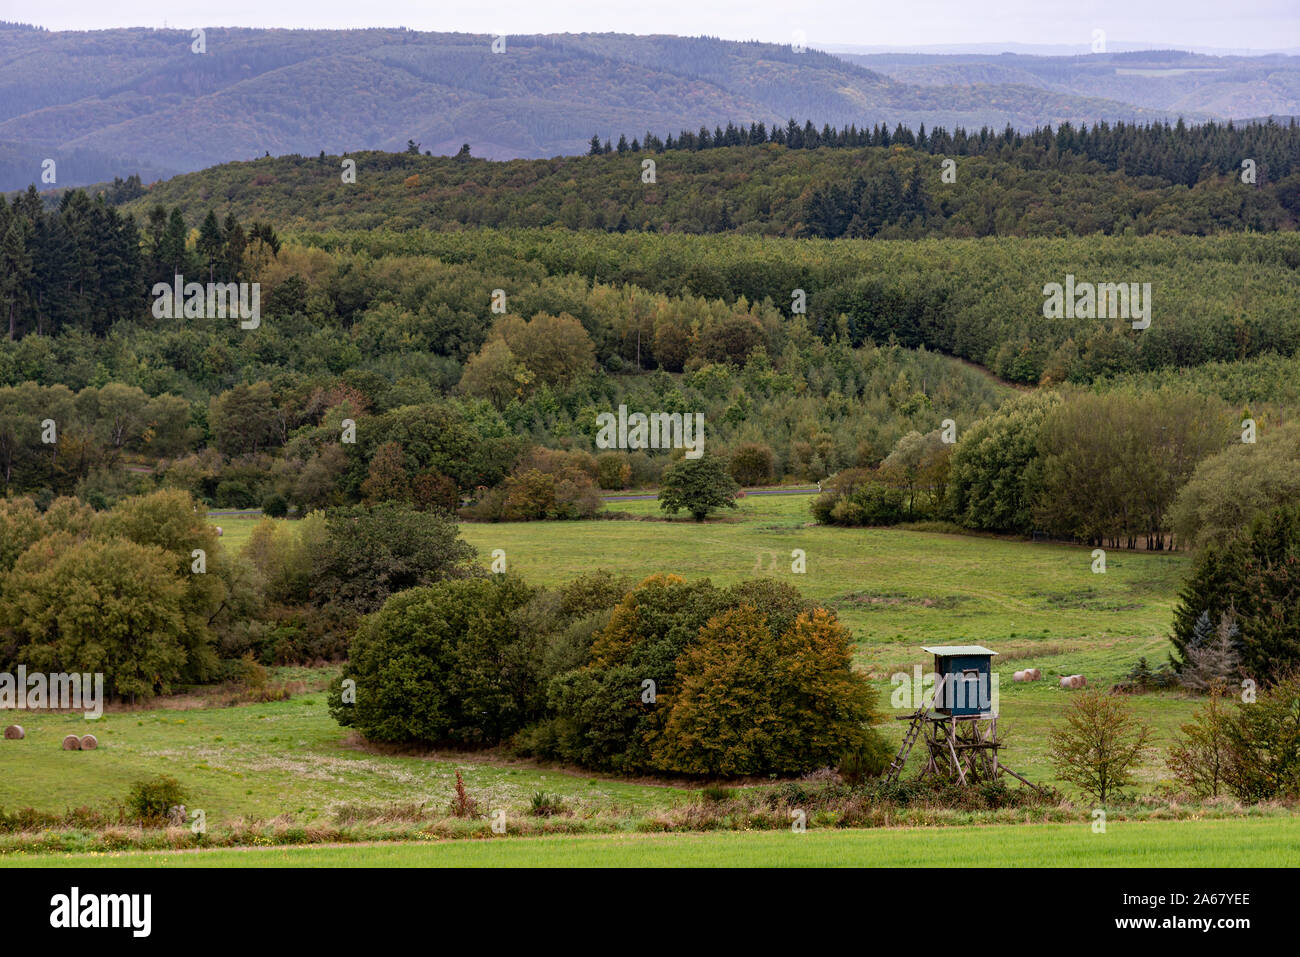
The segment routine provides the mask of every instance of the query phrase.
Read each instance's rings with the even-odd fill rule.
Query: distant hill
[[[275,155],[369,149],[400,150],[412,139],[434,155],[453,154],[467,141],[476,156],[499,159],[548,157],[585,152],[589,137],[743,123],[810,119],[817,124],[1031,127],[1066,122],[1210,118],[1177,106],[1130,105],[1105,92],[1075,91],[1042,79],[1044,67],[972,78],[959,70],[948,80],[922,71],[909,79],[815,50],[796,52],[788,46],[697,38],[596,34],[507,37],[504,53],[493,54],[490,36],[384,29],[328,31],[208,29],[205,54],[192,53],[189,31],[142,29],[56,33],[0,23],[0,191],[38,182],[43,158],[59,161],[59,186],[100,181],[139,172],[147,180],[230,161]],[[1283,71],[1250,113],[1300,112],[1283,104],[1291,75]],[[1214,103],[1238,102],[1225,87]]]
[[[909,85],[946,87],[967,85],[1020,84],[1057,94],[1112,100],[1153,110],[1172,111],[1188,117],[1199,113],[1237,120],[1268,115],[1300,114],[1300,55],[1214,56],[1176,51],[1147,51],[1072,56],[962,54],[842,53],[843,59]]]

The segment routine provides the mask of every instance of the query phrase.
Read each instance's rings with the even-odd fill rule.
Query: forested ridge
[[[138,198],[117,187],[129,210],[141,215],[153,203],[180,204],[191,217],[213,205],[249,218],[269,218],[286,228],[446,228],[465,225],[792,236],[892,238],[1178,233],[1205,235],[1220,231],[1293,229],[1300,214],[1300,128],[1294,124],[1065,126],[1022,134],[1015,131],[826,127],[792,121],[770,129],[763,123],[618,138],[616,145],[596,138],[585,157],[503,162],[422,156],[413,142],[411,152],[279,157],[229,164],[160,183]],[[355,181],[344,182],[345,159],[355,166]]]

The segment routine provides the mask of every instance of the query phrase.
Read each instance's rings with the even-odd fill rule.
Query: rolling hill
[[[402,148],[412,139],[434,155],[454,153],[467,141],[476,156],[498,159],[547,157],[584,152],[590,137],[758,121],[783,123],[793,115],[820,124],[994,127],[1173,118],[1175,106],[1129,105],[1108,94],[1051,88],[1032,71],[991,74],[974,85],[958,71],[952,82],[934,82],[935,77],[898,78],[819,51],[713,39],[605,34],[509,36],[502,53],[492,53],[492,37],[395,29],[313,30],[207,29],[204,53],[194,53],[190,31],[139,28],[88,32],[56,32],[0,23],[0,189],[17,189],[39,180],[42,159],[59,161],[57,185],[80,185],[140,172],[147,181],[224,162],[268,155]],[[1252,114],[1295,111],[1278,100],[1253,103]],[[1189,121],[1210,117],[1177,108]],[[1277,83],[1285,89],[1291,81],[1284,71]]]

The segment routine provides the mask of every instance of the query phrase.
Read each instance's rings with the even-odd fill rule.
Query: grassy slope
[[[0,866],[159,867],[322,867],[609,866],[1007,866],[1127,867],[1300,866],[1300,826],[1291,818],[1112,823],[1105,834],[1094,834],[1090,825],[1019,825],[932,829],[684,834],[680,835],[628,835],[349,846],[0,858]]]
[[[1143,654],[1154,665],[1167,657],[1169,622],[1186,557],[1110,551],[1105,574],[1093,574],[1089,548],[991,538],[883,529],[845,529],[809,526],[809,496],[751,496],[741,502],[734,518],[700,527],[689,521],[465,524],[462,535],[486,556],[495,548],[505,549],[509,569],[531,583],[556,584],[598,567],[639,578],[653,569],[729,583],[753,576],[761,553],[776,552],[778,578],[796,585],[809,596],[834,605],[858,641],[857,661],[888,693],[890,674],[932,664],[920,647],[934,643],[982,643],[999,653],[1004,733],[1011,735],[1006,763],[1036,781],[1050,781],[1045,730],[1058,719],[1064,692],[1055,687],[1055,675],[1083,673],[1096,683],[1113,684]],[[1132,699],[1138,713],[1156,729],[1160,749],[1196,707],[1194,701],[1175,694],[1151,694]],[[646,516],[660,514],[655,501],[610,503],[610,509]],[[1160,755],[1153,751],[1140,776],[1149,784],[1166,777]],[[1042,668],[1045,680],[1028,686],[1013,683],[1012,671],[1034,666]],[[790,574],[790,552],[797,547],[807,552],[807,573]],[[903,723],[890,723],[889,733],[901,739]]]
[[[1064,692],[1055,687],[1055,674],[1085,673],[1093,682],[1113,683],[1143,654],[1155,665],[1167,655],[1167,633],[1176,591],[1187,561],[1184,556],[1109,552],[1106,574],[1092,574],[1090,549],[1003,539],[894,530],[810,527],[807,495],[749,496],[725,520],[698,526],[688,520],[465,524],[461,531],[486,560],[493,548],[505,548],[509,570],[536,584],[556,584],[599,567],[638,578],[657,570],[729,583],[754,575],[761,552],[764,571],[777,554],[777,577],[797,585],[809,596],[836,606],[858,641],[857,663],[875,677],[886,701],[891,674],[929,663],[920,646],[933,643],[981,642],[999,652],[1004,736],[1009,736],[1006,763],[1036,781],[1054,780],[1047,760],[1046,731],[1058,718]],[[1146,786],[1167,778],[1160,752],[1197,705],[1194,700],[1170,692],[1133,697],[1134,708],[1156,729],[1156,743],[1139,775]],[[252,521],[222,519],[227,547],[239,547],[252,529]],[[610,502],[610,510],[648,517],[660,515],[656,501]],[[1042,667],[1046,680],[1032,685],[1015,685],[1010,672],[1030,666]],[[807,551],[807,573],[791,575],[789,554],[796,547]],[[889,722],[886,733],[901,739],[902,722]]]
[[[1017,686],[1009,672],[1036,663],[1046,674],[1080,671],[1104,684],[1115,679],[1142,653],[1155,660],[1163,656],[1170,609],[1186,559],[1171,556],[1111,553],[1107,575],[1092,575],[1088,549],[998,539],[904,531],[819,528],[807,526],[809,496],[749,496],[730,519],[699,527],[690,522],[632,521],[466,525],[462,531],[485,559],[492,548],[505,547],[511,571],[537,583],[557,583],[600,566],[636,577],[661,570],[729,582],[751,576],[760,550],[777,551],[779,575],[824,602],[836,604],[858,640],[858,660],[888,696],[890,672],[926,662],[922,643],[978,640],[1001,652],[1003,730],[1009,737],[1006,762],[1036,781],[1053,781],[1044,741],[1066,695],[1050,681]],[[688,798],[683,789],[609,780],[466,755],[389,756],[361,752],[329,717],[320,691],[284,702],[227,708],[111,713],[94,725],[71,715],[22,714],[29,738],[0,745],[0,808],[32,806],[51,812],[81,805],[106,808],[124,797],[133,779],[163,771],[178,777],[212,824],[289,813],[299,822],[328,821],[338,805],[406,803],[440,809],[449,800],[457,768],[470,791],[489,807],[523,810],[536,789],[561,794],[575,810],[645,815]],[[1165,778],[1163,748],[1197,703],[1175,694],[1149,694],[1131,700],[1158,733],[1139,775],[1144,791]],[[757,837],[753,852],[725,837],[687,838],[664,862],[718,853],[725,861],[762,863],[779,847],[824,845],[766,845],[784,835]],[[61,752],[57,744],[65,734],[92,729],[103,744],[95,753]],[[911,840],[864,845],[861,854],[899,861],[922,845]],[[254,523],[226,517],[225,545],[239,548]],[[809,569],[802,577],[789,574],[789,550],[806,549]],[[658,514],[655,501],[616,503],[610,507],[630,513]],[[900,737],[902,722],[888,722],[887,732]],[[1082,844],[1081,853],[1112,844]]]

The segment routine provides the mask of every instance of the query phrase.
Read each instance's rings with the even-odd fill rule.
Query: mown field
[[[934,867],[1235,867],[1300,865],[1300,828],[1291,817],[1263,819],[1116,823],[1096,834],[1088,824],[1000,825],[977,827],[877,829],[873,830],[554,837],[350,846],[0,857],[0,866],[155,867],[685,867],[722,866],[751,867]]]
[[[350,735],[328,716],[323,693],[317,691],[280,702],[227,707],[111,712],[94,721],[71,715],[25,713],[20,719],[28,735],[24,741],[6,741],[0,751],[0,808],[11,811],[27,806],[54,811],[83,806],[100,808],[124,798],[133,780],[162,772],[178,779],[191,796],[189,808],[204,810],[210,824],[225,824],[240,818],[271,818],[288,813],[303,822],[334,820],[336,810],[354,805],[422,804],[441,812],[453,794],[455,771],[460,770],[467,788],[487,807],[520,811],[537,789],[558,794],[571,804],[621,808],[632,815],[665,806],[686,791],[457,756],[405,756],[372,754],[355,747]],[[65,734],[95,733],[101,745],[95,752],[64,752],[58,747]]]

